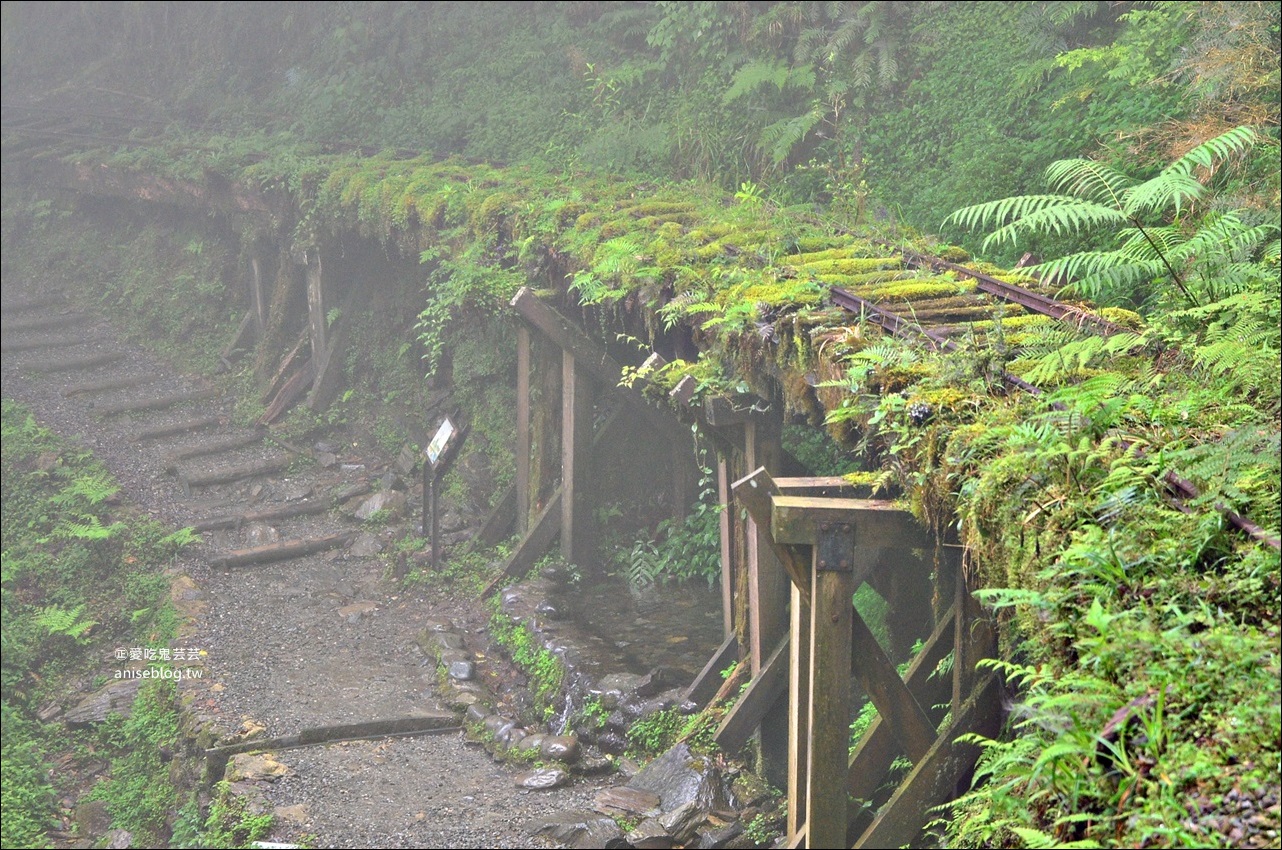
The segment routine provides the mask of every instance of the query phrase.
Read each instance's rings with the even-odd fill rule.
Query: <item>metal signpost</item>
[[[434,570],[438,569],[440,559],[438,490],[440,482],[452,464],[468,429],[457,427],[451,417],[447,415],[441,422],[425,452],[426,461],[423,466],[424,511],[422,523],[422,533],[427,537],[430,533],[431,547],[430,567]]]

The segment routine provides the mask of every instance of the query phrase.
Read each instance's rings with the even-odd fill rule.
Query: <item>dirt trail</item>
[[[204,543],[188,550],[177,567],[196,581],[191,601],[206,603],[193,631],[178,644],[205,651],[205,673],[193,690],[195,708],[228,736],[249,725],[264,726],[264,737],[284,736],[321,725],[439,713],[435,663],[427,664],[415,638],[429,620],[447,619],[483,644],[483,613],[468,600],[400,591],[384,577],[386,563],[375,550],[388,542],[383,531],[336,510],[266,522],[248,522],[204,533]],[[272,510],[371,487],[394,465],[390,458],[336,451],[333,465],[321,467],[306,449],[297,455],[262,433],[233,424],[233,402],[203,378],[181,375],[143,351],[122,343],[107,322],[59,302],[44,304],[6,293],[3,315],[3,392],[30,406],[44,425],[79,440],[98,455],[122,484],[127,498],[174,528],[247,511]],[[618,780],[577,778],[569,787],[534,791],[517,786],[515,769],[498,764],[455,731],[419,737],[356,741],[278,751],[276,757],[290,772],[257,788],[279,816],[271,841],[308,840],[317,847],[540,847],[529,835],[534,818],[569,809],[588,809],[597,790]],[[211,569],[210,561],[230,551],[322,537],[349,530],[351,545],[263,564]],[[220,470],[247,469],[284,452],[289,456],[281,471],[206,484]],[[206,423],[202,428],[160,436],[148,436],[185,422]]]

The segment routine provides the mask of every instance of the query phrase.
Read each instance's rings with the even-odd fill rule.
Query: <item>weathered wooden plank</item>
[[[572,350],[564,349],[562,355],[562,415],[561,554],[568,563],[586,562],[594,548],[593,520],[591,498],[592,472],[591,466],[594,405],[591,381]]]
[[[809,606],[810,586],[810,576],[809,569],[795,552],[780,544],[773,528],[772,501],[779,493],[773,479],[766,470],[760,468],[732,484],[731,489],[736,498],[754,520],[759,528],[764,528],[771,541],[773,551],[792,582],[801,592],[803,601]]]
[[[222,424],[222,416],[215,414],[209,414],[143,428],[134,433],[134,441],[160,438],[199,431]]]
[[[775,477],[775,484],[781,494],[791,496],[804,496],[830,498],[870,498],[872,488],[862,485],[855,485],[842,476],[792,476],[790,477]]]
[[[733,637],[735,633],[733,592],[734,584],[734,536],[735,524],[731,512],[734,508],[731,499],[729,461],[723,453],[718,452],[716,462],[718,482],[718,503],[720,507],[719,526],[720,554],[720,579],[722,602],[723,635]]]
[[[932,816],[931,809],[955,797],[956,789],[973,771],[980,749],[977,744],[957,740],[964,735],[976,734],[991,738],[999,734],[1001,723],[999,680],[995,674],[990,673],[982,678],[953,721],[909,774],[853,846],[857,848],[879,848],[907,846],[916,840],[919,832]]]
[[[93,407],[96,415],[105,417],[140,412],[159,410],[187,403],[207,400],[221,395],[221,389],[210,387],[197,390],[178,392],[156,397],[140,399],[129,399],[112,403],[96,403]]]
[[[255,522],[268,522],[300,516],[320,514],[329,511],[332,507],[328,500],[307,500],[269,509],[209,518],[193,523],[191,527],[198,532],[232,527]]]
[[[96,392],[103,392],[140,386],[157,381],[159,377],[153,373],[129,375],[105,380],[85,381],[66,388],[60,393],[65,397],[72,397],[78,395]]]
[[[310,393],[306,403],[307,409],[316,412],[323,412],[335,399],[342,384],[343,372],[346,359],[344,355],[350,334],[352,297],[348,297],[342,306],[339,318],[327,338],[327,344],[322,357],[317,363]]]
[[[265,403],[274,396],[278,394],[281,388],[292,373],[295,362],[308,338],[307,330],[304,329],[293,348],[282,360],[272,378],[267,384],[260,396],[260,402]]]
[[[858,662],[853,671],[861,686],[877,708],[879,714],[888,724],[909,759],[915,763],[922,758],[935,738],[936,731],[928,716],[911,693],[863,620],[856,611],[851,618],[851,639]]]
[[[178,476],[185,486],[190,487],[226,483],[260,475],[270,475],[287,468],[292,460],[292,456],[285,454],[278,454],[263,458],[209,469],[186,471],[179,470]]]
[[[851,690],[852,621],[856,618],[852,603],[854,588],[851,573],[818,568],[820,547],[816,547],[812,559],[812,577],[809,727],[806,819],[809,835],[809,847],[836,848],[844,845],[848,810],[846,789]]]
[[[493,546],[510,534],[516,517],[517,487],[508,487],[499,497],[487,515],[480,528],[472,540],[465,547],[470,550],[475,543],[484,546]]]
[[[261,440],[263,436],[254,432],[238,433],[206,441],[199,444],[182,448],[169,453],[165,461],[165,468],[167,472],[175,472],[180,461],[221,453],[245,447]]]
[[[37,362],[23,364],[22,368],[27,371],[42,373],[85,370],[118,362],[127,358],[125,352],[115,351],[106,351],[44,360]]]
[[[309,359],[292,375],[286,380],[257,421],[257,425],[268,425],[281,415],[303,396],[314,377],[315,371],[315,360]]]
[[[850,796],[857,800],[870,800],[884,780],[894,760],[904,751],[887,722],[880,715],[875,717],[858,743],[849,761],[850,768],[848,788]],[[945,677],[933,677],[933,672],[952,647],[952,636],[955,624],[952,607],[940,621],[917,655],[913,658],[905,675],[905,683],[918,703],[924,706],[933,706],[947,699],[951,681]],[[856,836],[848,832],[848,841],[852,844]]]
[[[255,315],[253,310],[248,310],[245,314],[232,337],[220,354],[220,359],[228,369],[237,351],[243,351],[247,346],[248,340],[255,327]]]
[[[532,456],[531,435],[531,384],[530,373],[532,360],[530,330],[523,324],[517,327],[517,390],[515,470],[515,512],[517,533],[523,534],[528,530],[531,498],[530,489]]]
[[[95,341],[97,337],[90,337],[84,334],[63,336],[45,336],[37,338],[27,339],[0,338],[0,351],[15,353],[45,349],[65,349]]]
[[[31,330],[41,330],[85,323],[90,320],[91,315],[80,312],[69,312],[50,315],[45,315],[23,318],[17,318],[0,321],[0,335]]]
[[[810,611],[808,601],[802,596],[800,588],[793,584],[790,614],[789,712],[788,721],[790,746],[787,769],[788,806],[787,813],[787,833],[793,837],[804,833],[809,751],[809,736],[810,662]]]
[[[284,541],[246,549],[233,550],[213,556],[209,561],[211,568],[225,568],[238,567],[294,558],[312,554],[348,544],[358,534],[354,529],[318,537]]]
[[[721,674],[732,661],[737,659],[737,644],[735,636],[731,633],[713,653],[700,672],[683,693],[683,701],[692,703],[701,708],[705,707],[722,683]]]
[[[788,630],[787,609],[789,597],[789,576],[776,552],[771,526],[759,524],[750,515],[748,530],[749,605],[750,616],[749,649],[755,675],[759,674],[768,654]],[[781,464],[781,422],[764,416],[745,425],[745,457],[748,468],[778,472]]]
[[[908,510],[889,500],[826,498],[780,494],[772,497],[772,526],[775,539],[782,544],[813,545],[818,539],[823,525],[850,523],[855,524],[858,547],[882,547],[905,548],[920,547],[928,544],[927,534]]]
[[[714,736],[714,740],[719,747],[729,753],[737,752],[743,747],[766,715],[778,702],[788,686],[789,636],[785,636],[779,640],[759,673],[754,676],[746,690],[723,719]]]
[[[669,397],[683,405],[688,407],[692,402],[698,383],[694,377],[690,375],[686,375],[680,380],[669,394]]]
[[[562,512],[561,506],[562,492],[558,486],[533,522],[529,530],[505,562],[499,573],[487,586],[482,594],[482,598],[487,598],[512,579],[525,575],[546,551],[560,531]]]

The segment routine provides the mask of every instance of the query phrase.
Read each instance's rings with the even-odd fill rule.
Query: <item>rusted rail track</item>
[[[1088,325],[1106,335],[1125,331],[1122,327],[1082,309],[1061,303],[1040,294],[998,280],[983,273],[935,258],[897,249],[911,262],[910,257],[926,262],[933,269],[943,268],[976,278],[984,291],[998,295],[1044,315],[1071,322],[1080,328]],[[829,292],[833,303],[876,324],[898,338],[926,340],[934,350],[952,352],[958,350],[957,344],[947,337],[837,286],[831,286]],[[1276,549],[1282,549],[1282,539],[1218,501],[1214,507],[1235,527],[1257,541]],[[1162,480],[1168,495],[1177,508],[1186,509],[1183,502],[1199,498],[1201,494],[1195,485],[1174,471],[1168,471]],[[1042,389],[1008,372],[1002,372],[1003,381],[1035,396],[1045,395]],[[1053,402],[1055,409],[1064,409],[1063,403]]]

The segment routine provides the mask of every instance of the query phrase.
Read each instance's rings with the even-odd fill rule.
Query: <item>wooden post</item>
[[[516,511],[516,533],[523,537],[529,528],[531,464],[531,422],[530,397],[531,338],[529,329],[521,323],[517,328],[517,359],[515,485]]]
[[[789,597],[789,580],[773,550],[773,543],[768,530],[760,527],[750,516],[747,533],[750,606],[750,649],[753,675],[759,673],[767,655],[788,629],[787,609]],[[749,470],[764,468],[768,474],[779,474],[782,452],[778,422],[754,419],[744,424],[746,465]]]
[[[851,688],[850,667],[851,661],[854,579],[850,569],[855,543],[854,526],[850,523],[824,526],[812,550],[812,583],[808,767],[806,814],[808,845],[813,848],[835,848],[844,846],[847,820],[847,782]]]
[[[251,292],[252,306],[258,340],[263,339],[267,318],[267,310],[262,285],[261,265],[258,256],[253,256],[250,261],[251,269]]]
[[[809,748],[810,656],[810,609],[807,598],[795,584],[791,588],[789,693],[788,708],[788,730],[791,747],[788,755],[787,778],[788,799],[787,828],[789,836],[796,836],[804,825],[807,811],[807,782],[809,774]]]
[[[308,309],[312,355],[313,362],[321,363],[327,351],[327,322],[321,262],[318,250],[314,255],[309,251],[309,261],[306,267]]]
[[[723,634],[727,638],[735,632],[734,611],[734,517],[735,507],[731,500],[729,460],[723,453],[718,452],[717,459],[718,491],[718,499],[721,510],[719,519],[720,537]]]
[[[591,485],[590,459],[592,454],[593,412],[592,387],[586,371],[580,367],[574,354],[567,348],[562,357],[562,486],[561,553],[566,562],[580,563],[591,554],[593,539],[593,516],[589,490]]]

